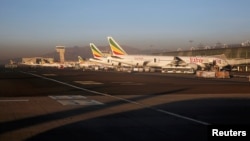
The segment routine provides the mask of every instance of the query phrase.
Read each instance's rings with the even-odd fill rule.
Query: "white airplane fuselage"
[[[228,64],[226,60],[216,57],[212,56],[207,56],[203,57],[197,56],[178,56],[178,58],[179,58],[185,62],[187,64],[195,64],[203,68],[207,66],[205,65],[216,65],[220,67],[221,68],[227,66]]]
[[[123,64],[127,64],[132,66],[141,67],[163,67],[169,65],[173,65],[174,61],[174,56],[159,56],[135,55],[124,55],[120,56],[112,57],[107,57],[114,62],[119,62]]]

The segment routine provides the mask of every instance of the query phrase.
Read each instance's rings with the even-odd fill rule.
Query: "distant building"
[[[246,59],[244,58],[250,59],[250,46],[246,46],[242,47],[241,44],[239,47],[238,44],[233,44],[235,45],[228,45],[228,47],[226,48],[215,48],[207,49],[209,48],[204,49],[200,49],[184,50],[173,51],[157,53],[153,53],[156,55],[164,55],[181,56],[207,56],[216,55],[225,54],[225,55],[228,59],[232,59],[239,58]]]
[[[31,57],[29,58],[22,58],[22,63],[29,64],[39,64],[50,63],[48,64],[54,63],[54,59],[52,58],[37,57]]]

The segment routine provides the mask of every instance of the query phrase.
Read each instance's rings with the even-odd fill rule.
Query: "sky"
[[[90,42],[100,46],[108,46],[107,36],[112,36],[119,44],[142,49],[150,49],[154,48],[158,49],[175,50],[179,48],[188,49],[190,46],[190,40],[192,40],[194,45],[201,43],[207,45],[213,45],[218,42],[227,44],[240,43],[250,39],[250,0],[0,0],[0,60],[18,57],[32,57],[55,51],[55,45],[64,45],[65,47],[80,46],[88,46]]]

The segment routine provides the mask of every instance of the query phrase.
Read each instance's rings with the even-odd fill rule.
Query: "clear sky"
[[[240,43],[250,39],[250,0],[0,0],[0,59],[25,56],[35,56],[54,51],[56,45],[65,45],[66,47],[77,46],[88,46],[91,41],[98,46],[103,45],[108,45],[106,36],[112,36],[116,41],[122,45],[146,49],[155,48],[170,50],[175,50],[178,48],[188,48],[190,45],[189,40],[193,40],[194,45],[200,43],[212,45],[218,42],[230,44],[231,43]]]

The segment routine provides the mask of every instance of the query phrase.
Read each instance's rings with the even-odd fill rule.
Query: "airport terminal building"
[[[246,59],[250,59],[250,46],[247,46],[236,45],[232,46],[229,46],[221,48],[203,49],[182,50],[178,51],[165,52],[159,53],[155,53],[158,55],[163,55],[180,56],[207,56],[216,55],[220,55],[224,54],[225,55],[227,59],[239,59],[241,60]],[[238,68],[238,71],[247,72],[245,71],[250,72],[250,64],[247,60],[246,63],[236,66],[234,67]]]
[[[39,57],[31,57],[29,58],[22,58],[22,63],[29,64],[37,64],[50,63],[54,63],[54,58]]]

